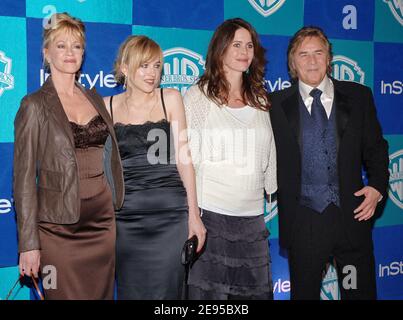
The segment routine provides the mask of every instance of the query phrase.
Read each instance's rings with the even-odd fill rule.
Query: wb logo
[[[263,16],[266,17],[274,13],[275,12],[284,4],[285,0],[248,0],[255,10]]]
[[[389,8],[391,11],[396,20],[403,26],[403,0],[383,0],[384,3],[388,4]]]
[[[270,202],[265,201],[264,206],[264,215],[265,223],[267,223],[273,219],[277,216],[278,212],[277,200],[275,200],[270,203]]]
[[[320,293],[320,299],[323,300],[340,300],[340,292],[338,284],[338,279],[337,272],[333,264],[329,263],[328,263],[325,270],[327,271],[322,281],[322,285]]]
[[[403,149],[391,154],[389,158],[390,159],[389,168],[390,175],[389,182],[389,191],[388,193],[391,200],[399,207],[403,210]]]
[[[164,57],[163,74],[161,80],[161,87],[167,87],[174,88],[180,91],[183,96],[187,89],[187,88],[194,84],[199,78],[204,71],[205,63],[203,56],[186,48],[177,47],[163,51]]]
[[[4,52],[0,51],[0,96],[3,94],[4,90],[9,90],[14,88],[14,78],[11,74],[12,60],[6,56]]]
[[[333,56],[332,66],[333,64],[333,77],[338,80],[352,81],[359,83],[364,84],[365,78],[365,73],[360,67],[357,62],[345,56],[339,55]]]

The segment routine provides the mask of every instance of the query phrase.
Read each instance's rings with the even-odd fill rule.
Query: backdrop
[[[0,7],[0,296],[2,300],[18,276],[17,235],[12,190],[13,122],[21,97],[38,89],[46,78],[43,68],[41,53],[41,36],[44,23],[53,13],[66,11],[84,21],[87,28],[87,50],[80,82],[87,87],[95,86],[101,95],[111,95],[119,92],[111,74],[113,61],[120,43],[130,34],[145,34],[157,41],[162,47],[165,56],[162,83],[163,87],[175,87],[183,93],[203,73],[207,48],[214,29],[225,19],[238,16],[247,20],[255,26],[267,51],[268,63],[266,77],[268,91],[276,90],[290,86],[286,63],[286,49],[291,35],[304,25],[317,25],[323,28],[334,45],[334,78],[358,82],[372,88],[385,138],[389,141],[390,173],[389,196],[384,213],[376,222],[373,233],[375,249],[378,295],[380,299],[403,299],[403,110],[402,105],[403,79],[403,0],[209,0],[43,0],[1,0]],[[276,203],[265,209],[267,225],[270,231],[270,248],[272,257],[275,299],[289,299],[290,284],[286,254],[278,248],[278,221]],[[330,267],[324,280],[321,295],[322,299],[339,299],[335,269]],[[27,287],[18,288],[12,299],[35,299]]]

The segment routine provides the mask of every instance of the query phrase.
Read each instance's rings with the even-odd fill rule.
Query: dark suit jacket
[[[353,211],[363,201],[364,197],[355,197],[354,193],[364,186],[362,178],[362,166],[367,171],[368,185],[374,187],[386,198],[389,174],[388,167],[389,162],[387,142],[383,138],[381,128],[377,118],[372,94],[369,88],[356,83],[332,79],[334,86],[334,92],[337,133],[337,146],[338,154],[337,159],[340,199],[344,225],[351,243],[355,244],[372,243],[371,220],[358,222],[355,218]],[[298,214],[301,189],[301,139],[299,113],[299,96],[298,83],[284,90],[271,93],[272,107],[270,111],[272,125],[276,144],[277,158],[278,198],[279,222],[279,238],[281,246],[288,248],[292,244],[296,218]]]
[[[36,92],[24,97],[15,119],[14,170],[14,197],[17,216],[19,240],[19,251],[21,252],[40,248],[37,222],[41,221],[59,224],[72,224],[78,222],[80,215],[80,204],[78,167],[75,152],[74,138],[69,122],[50,76],[42,87]],[[112,139],[112,150],[111,165],[116,193],[116,207],[120,208],[123,202],[124,190],[123,176],[120,157],[112,122],[106,109],[102,98],[93,90],[86,90],[81,84],[75,83],[78,87],[106,122]]]

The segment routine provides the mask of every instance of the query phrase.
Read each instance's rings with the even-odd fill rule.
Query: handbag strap
[[[35,290],[40,299],[41,300],[45,300],[43,295],[34,276],[31,275],[31,278],[35,288]],[[9,300],[10,297],[17,284],[20,282],[23,277],[23,276],[20,275],[17,280],[14,284],[10,291],[8,293],[5,299],[5,300]]]

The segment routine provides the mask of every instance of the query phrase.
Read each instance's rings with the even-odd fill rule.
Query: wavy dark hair
[[[261,44],[257,33],[250,23],[240,18],[235,18],[224,21],[215,31],[209,45],[206,60],[206,70],[199,80],[198,85],[201,90],[205,95],[216,103],[220,105],[228,103],[229,89],[230,85],[225,76],[223,65],[223,57],[227,49],[234,39],[235,33],[238,29],[244,28],[250,33],[254,48],[254,56],[248,71],[243,73],[242,92],[243,99],[252,107],[263,110],[268,110],[270,104],[264,81],[264,75],[266,62],[265,55],[265,50]]]

